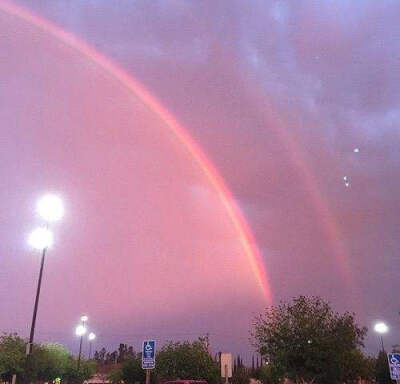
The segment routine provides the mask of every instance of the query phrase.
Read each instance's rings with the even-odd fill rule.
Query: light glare
[[[75,332],[77,336],[83,336],[86,332],[87,331],[85,326],[81,325],[78,325],[76,328]]]
[[[53,234],[47,229],[43,227],[38,227],[40,228],[35,229],[30,235],[28,239],[29,244],[34,248],[40,250],[51,247],[53,243]]]
[[[88,320],[88,316],[84,315],[82,316],[81,317],[81,321],[83,322],[87,322]]]
[[[379,322],[375,324],[374,329],[376,332],[382,334],[387,332],[388,331],[388,327],[385,323],[381,322]]]
[[[96,335],[92,332],[90,333],[89,333],[88,337],[89,341],[93,341],[96,337]]]
[[[49,222],[58,221],[63,217],[64,213],[64,209],[63,204],[60,198],[53,194],[47,194],[41,198],[38,202],[37,207],[37,211],[41,217],[45,220]]]

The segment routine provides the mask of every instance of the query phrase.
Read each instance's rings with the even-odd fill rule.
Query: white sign
[[[226,377],[231,378],[232,376],[232,354],[230,353],[221,353],[221,377],[226,378]]]

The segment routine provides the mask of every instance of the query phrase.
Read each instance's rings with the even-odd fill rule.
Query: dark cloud
[[[393,294],[399,285],[395,273],[399,266],[396,251],[400,246],[398,209],[399,181],[399,96],[400,27],[398,21],[400,6],[396,1],[357,1],[349,2],[231,1],[227,3],[184,1],[62,1],[23,1],[28,7],[75,33],[124,66],[153,91],[178,117],[210,156],[242,206],[264,254],[265,262],[271,275],[273,292],[277,300],[303,293],[324,295],[340,309],[356,309],[361,322],[370,327],[375,318],[384,318],[396,328],[398,308]],[[351,284],[344,284],[335,249],[335,240],[343,245],[351,272]],[[371,334],[368,346],[371,352],[377,344]],[[400,334],[394,329],[389,341],[395,343]],[[345,189],[343,175],[350,177],[350,188]],[[337,240],[329,235],[332,228],[337,228]],[[318,195],[326,204],[325,208],[318,207]],[[355,147],[361,148],[357,155],[352,151]]]

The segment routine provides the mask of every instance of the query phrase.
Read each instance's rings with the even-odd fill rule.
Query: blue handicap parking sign
[[[386,356],[388,356],[388,361],[391,378],[393,380],[400,380],[400,354],[396,353],[390,353]]]
[[[142,368],[145,369],[154,369],[155,367],[156,344],[154,340],[146,340],[143,342],[142,355]]]

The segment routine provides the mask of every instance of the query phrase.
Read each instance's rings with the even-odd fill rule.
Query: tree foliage
[[[381,350],[378,355],[376,362],[375,370],[376,374],[376,382],[379,384],[388,384],[393,382],[390,377],[390,373],[388,365],[387,355],[386,352]]]
[[[6,381],[10,381],[14,374],[18,375],[18,376],[22,374],[24,370],[25,354],[26,342],[16,334],[3,334],[0,338],[0,376],[1,380]]]
[[[294,381],[302,381],[328,384],[333,383],[353,382],[359,377],[367,374],[370,361],[360,352],[367,329],[356,324],[353,314],[348,313],[340,314],[333,311],[328,303],[317,297],[309,297],[301,296],[291,301],[267,308],[264,314],[255,317],[252,335],[253,343],[261,355],[268,357],[278,375],[282,378],[288,378]]]
[[[187,379],[191,379],[206,380],[212,384],[217,382],[219,378],[219,366],[213,359],[209,352],[209,342],[208,337],[204,337],[192,342],[187,341],[183,342],[169,342],[164,345],[157,356],[157,377],[162,380]]]
[[[26,341],[15,334],[4,334],[0,339],[0,379],[6,381],[10,381],[15,373],[20,380],[26,372],[28,381],[34,381],[51,382],[57,378],[70,382],[80,382],[91,377],[96,369],[96,364],[91,362],[82,361],[81,368],[78,373],[76,360],[72,357],[67,349],[60,344],[54,343],[48,343],[40,345],[35,344],[33,347],[28,369],[26,363]]]

